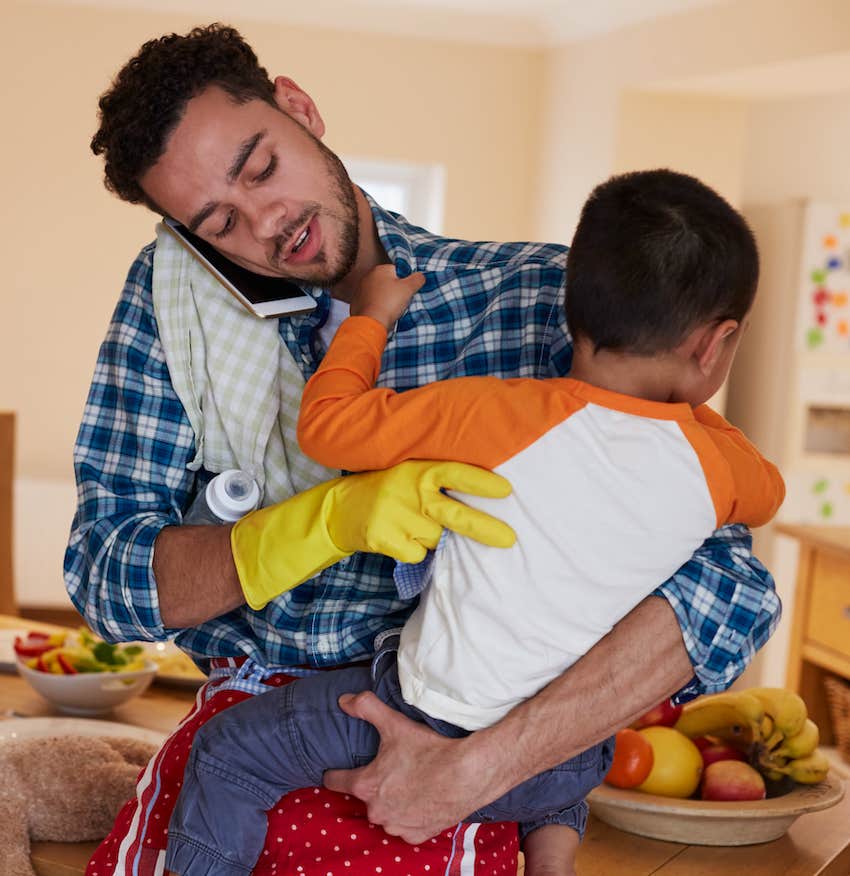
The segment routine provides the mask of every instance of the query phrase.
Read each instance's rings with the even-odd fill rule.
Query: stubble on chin
[[[324,244],[305,271],[297,273],[289,270],[285,262],[281,262],[273,266],[281,277],[301,285],[325,288],[330,287],[344,279],[350,272],[356,260],[359,237],[357,225],[350,226],[337,222],[336,224],[339,230],[339,241],[337,249],[337,258],[331,262]],[[325,211],[318,216],[336,218],[335,214]]]

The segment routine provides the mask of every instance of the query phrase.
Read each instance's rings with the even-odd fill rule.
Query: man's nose
[[[287,212],[285,205],[282,201],[274,199],[254,206],[251,217],[251,223],[254,236],[261,241],[267,241],[276,237],[280,234],[286,220]]]

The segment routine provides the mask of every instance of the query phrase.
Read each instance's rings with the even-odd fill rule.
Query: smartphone
[[[256,274],[232,262],[216,250],[213,246],[190,231],[183,225],[169,218],[164,218],[162,224],[248,311],[262,319],[306,313],[316,308],[316,301],[293,283],[282,278]]]

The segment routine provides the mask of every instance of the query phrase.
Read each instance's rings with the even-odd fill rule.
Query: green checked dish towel
[[[304,455],[297,444],[296,429],[300,403],[305,382],[302,373],[279,334],[277,320],[252,316],[160,223],[158,227],[153,269],[153,305],[171,381],[195,433],[196,455],[187,467],[196,472],[201,466],[214,473],[235,467],[253,476],[260,488],[263,506],[270,505],[339,475],[339,471],[327,469]]]

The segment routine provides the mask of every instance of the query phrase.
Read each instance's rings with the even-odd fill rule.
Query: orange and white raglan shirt
[[[511,496],[496,500],[464,495],[462,500],[507,522],[518,536],[511,549],[492,548],[450,533],[434,560],[433,578],[401,634],[397,668],[405,700],[432,716],[472,730],[491,725],[558,676],[612,629],[613,625],[681,567],[717,527],[734,522],[758,527],[771,519],[785,495],[780,474],[741,433],[706,406],[654,402],[610,392],[571,378],[526,379],[456,378],[404,392],[374,387],[387,337],[383,326],[369,317],[351,317],[341,325],[321,366],[304,389],[298,434],[303,451],[327,466],[355,471],[385,468],[408,459],[450,459],[490,468],[512,482]]]

